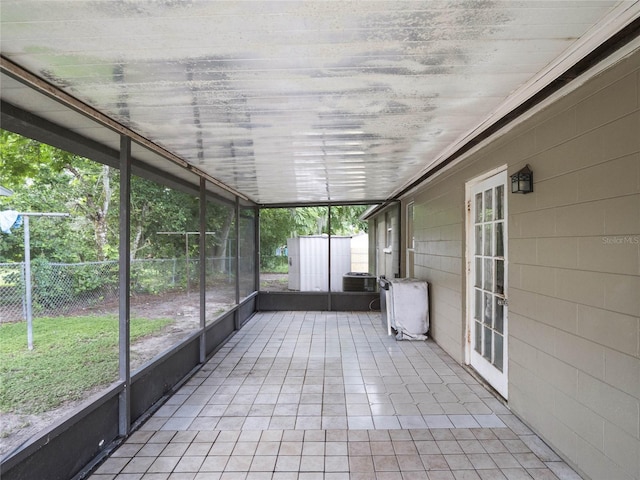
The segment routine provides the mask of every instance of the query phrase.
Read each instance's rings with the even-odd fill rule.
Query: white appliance
[[[397,332],[396,339],[400,340],[404,339],[423,340],[427,339],[427,333],[429,329],[428,288],[427,282],[409,278],[388,280],[389,288],[385,295],[388,336],[392,334],[392,329]]]

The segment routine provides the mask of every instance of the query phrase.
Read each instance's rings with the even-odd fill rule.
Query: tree
[[[31,212],[69,212],[72,218],[65,221],[40,219],[33,223],[33,243],[34,254],[40,253],[50,260],[67,261],[103,260],[117,252],[117,248],[109,250],[109,209],[117,190],[116,172],[109,167],[13,133],[0,130],[0,168],[3,173],[1,183],[15,191],[14,195],[0,200],[0,208]],[[0,246],[0,256],[15,261],[22,258],[22,249],[18,248],[14,238]],[[83,239],[92,237],[94,242],[92,246]]]
[[[38,176],[43,165],[47,165],[54,171],[61,171],[66,159],[61,155],[57,155],[54,148],[31,139],[0,129],[0,172],[2,172],[1,183],[6,187],[14,189],[19,188],[28,179]]]
[[[207,202],[206,223],[206,231],[210,232],[207,236],[205,241],[207,250],[206,257],[213,257],[212,264],[214,272],[225,272],[225,263],[228,256],[233,255],[236,251],[229,251],[228,246],[230,238],[234,238],[235,228],[235,210],[231,205],[210,201]]]
[[[306,235],[328,234],[328,207],[317,206],[315,207],[286,208],[263,209],[260,213],[260,251],[262,268],[271,268],[270,263],[273,259],[277,248],[285,246],[288,238]],[[363,206],[331,206],[331,235],[353,235],[367,232],[367,223],[358,219],[367,207]]]
[[[15,191],[13,197],[0,199],[0,208],[24,211],[50,211],[69,212],[72,218],[64,223],[40,219],[32,224],[34,252],[52,260],[69,262],[118,259],[118,209],[112,209],[113,202],[118,202],[119,188],[119,170],[0,129],[0,164],[3,173],[1,183]],[[132,258],[144,253],[153,256],[184,254],[184,240],[156,236],[158,230],[198,230],[198,198],[133,175],[131,182],[132,187],[131,204]],[[0,247],[0,258],[19,262],[23,257],[22,240],[18,236],[6,237]],[[40,225],[47,227],[40,233]]]
[[[63,166],[64,170],[70,172],[73,176],[73,181],[69,183],[77,188],[75,199],[69,201],[68,205],[92,222],[96,252],[96,260],[103,261],[107,259],[108,236],[108,217],[114,191],[114,170],[106,165],[99,165],[81,157],[74,156]]]
[[[12,197],[0,197],[0,208],[24,211],[46,211],[69,212],[72,218],[66,221],[43,219],[33,222],[32,253],[54,261],[69,262],[116,259],[118,254],[118,210],[111,207],[118,202],[119,188],[119,170],[0,129],[0,183],[16,192]],[[185,237],[180,235],[159,235],[159,232],[199,232],[199,200],[197,195],[180,191],[134,175],[131,180],[131,258],[172,258],[185,256]],[[265,260],[273,256],[277,248],[285,246],[288,237],[328,233],[328,206],[298,208],[263,209],[260,214],[261,258]],[[213,267],[221,271],[224,267],[225,258],[235,253],[228,248],[234,231],[235,211],[231,205],[209,200],[207,204],[206,230],[212,233],[206,238],[207,255],[220,259]],[[331,235],[350,235],[366,232],[367,224],[359,219],[366,206],[331,206]],[[20,261],[23,256],[22,240],[18,235],[4,236],[0,246],[0,261]],[[198,241],[189,242],[189,257],[196,258],[198,250]]]
[[[188,232],[199,231],[199,200],[197,196],[182,192],[140,177],[132,176],[131,181],[131,258],[171,258],[185,255],[185,240],[183,235],[163,235],[158,232]],[[197,242],[193,242],[191,255],[195,256],[197,252]]]
[[[363,214],[367,207],[366,205],[342,206],[331,206],[331,235],[354,235],[367,232],[368,222],[358,219]]]

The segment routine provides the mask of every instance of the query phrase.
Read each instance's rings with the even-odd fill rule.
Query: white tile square
[[[270,430],[283,430],[294,429],[296,421],[297,416],[272,416],[268,428]]]
[[[293,416],[297,415],[298,409],[298,404],[278,404],[274,405],[273,416]]]
[[[253,458],[252,456],[241,456],[231,456],[225,468],[225,472],[245,472],[249,471]]]
[[[322,429],[326,430],[335,429],[347,429],[347,419],[346,415],[344,416],[326,416],[322,415]]]
[[[226,465],[230,457],[225,455],[211,455],[206,457],[203,463],[200,467],[200,472],[220,472],[224,471]]]
[[[276,472],[288,471],[289,472],[298,472],[300,466],[301,456],[297,455],[279,455],[277,458],[275,469]]]
[[[422,415],[425,421],[428,428],[454,428],[454,427],[447,415]]]
[[[410,429],[427,428],[427,424],[423,416],[419,415],[398,415],[398,419],[403,429]]]
[[[264,455],[262,456],[254,456],[252,462],[249,469],[251,471],[273,472],[275,468],[277,457],[276,455]]]
[[[322,424],[322,418],[319,414],[315,416],[297,416],[296,418],[295,429],[300,430],[316,430],[321,428]]]
[[[298,406],[297,415],[300,416],[320,416],[322,413],[322,404],[301,404]]]
[[[349,472],[349,467],[348,456],[339,456],[327,455],[325,458],[325,472]]]
[[[304,455],[301,457],[300,468],[299,472],[323,472],[325,468],[325,459],[324,455]]]
[[[163,424],[160,430],[167,430],[171,431],[178,430],[187,430],[195,418],[191,417],[171,417]]]
[[[448,415],[448,417],[456,429],[457,428],[480,428],[480,425],[472,415]]]
[[[348,404],[346,411],[348,416],[362,416],[366,415],[370,416],[372,413],[370,406],[367,404]]]
[[[473,415],[474,418],[482,428],[505,428],[506,426],[498,416],[494,414],[487,415]]]
[[[348,424],[348,429],[375,429],[373,421],[372,416],[347,416]]]
[[[399,421],[397,417],[392,415],[388,415],[386,416],[372,416],[373,420],[375,429],[398,429],[402,428]]]
[[[216,427],[217,429],[222,431],[229,430],[240,430],[244,422],[247,417],[221,417]]]
[[[268,429],[271,421],[272,417],[266,416],[263,417],[259,416],[254,416],[250,417],[246,417],[246,418],[242,426],[242,430],[264,430]]]

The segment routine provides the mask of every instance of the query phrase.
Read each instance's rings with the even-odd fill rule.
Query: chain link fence
[[[119,275],[118,261],[76,263],[74,264],[52,263],[36,259],[31,262],[32,286],[32,309],[34,316],[57,316],[99,307],[111,307],[117,311]],[[186,259],[140,259],[131,262],[131,293],[135,295],[157,295],[176,290],[196,292],[199,287],[199,259]],[[0,323],[23,321],[26,317],[25,272],[24,263],[0,263]],[[206,272],[207,277],[219,281],[230,281],[235,267],[235,258],[207,258]]]
[[[0,322],[16,321],[26,317],[24,289],[24,263],[0,263]]]

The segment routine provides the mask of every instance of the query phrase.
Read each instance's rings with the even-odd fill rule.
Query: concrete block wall
[[[403,206],[413,201],[416,244],[414,273],[431,284],[431,336],[458,361],[464,362],[466,321],[465,222],[465,183],[493,169],[506,165],[510,175],[528,163],[534,173],[534,193],[526,195],[509,194],[509,407],[567,459],[583,475],[594,480],[640,479],[640,50],[631,55],[527,119],[436,180],[403,199]]]

